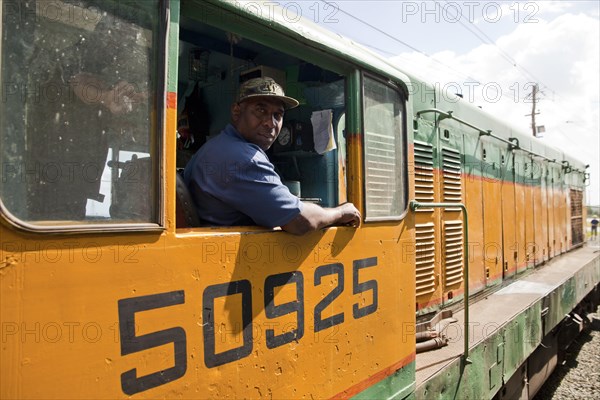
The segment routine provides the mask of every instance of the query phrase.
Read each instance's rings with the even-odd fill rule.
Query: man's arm
[[[284,226],[280,227],[285,231],[297,235],[302,235],[309,232],[318,230],[327,226],[337,224],[348,224],[356,227],[360,225],[361,217],[360,213],[352,203],[346,203],[334,208],[323,208],[317,205],[311,203],[303,202],[301,213]]]

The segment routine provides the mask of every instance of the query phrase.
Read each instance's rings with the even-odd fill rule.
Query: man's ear
[[[241,107],[239,103],[233,103],[231,107],[231,117],[233,122],[237,122],[240,116],[241,112]]]

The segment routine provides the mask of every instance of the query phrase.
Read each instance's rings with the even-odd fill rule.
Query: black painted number
[[[376,280],[368,280],[364,282],[359,282],[359,271],[362,269],[372,267],[377,265],[377,257],[373,257],[369,258],[363,259],[353,261],[353,294],[359,294],[371,290],[373,300],[371,304],[361,308],[359,304],[357,303],[353,305],[353,315],[355,319],[361,318],[375,312],[378,307],[378,285]]]
[[[252,308],[251,285],[250,281],[246,280],[241,280],[232,282],[208,286],[203,293],[203,327],[204,349],[204,359],[206,367],[211,368],[238,360],[249,355],[252,350],[253,333],[252,330]],[[215,336],[214,300],[218,298],[235,295],[242,294],[242,312],[243,342],[240,347],[227,350],[220,353],[216,353]]]
[[[135,313],[181,304],[185,302],[184,290],[176,291],[119,300],[118,304],[119,324],[121,344],[121,355],[126,355],[164,345],[170,343],[174,343],[174,357],[175,365],[170,368],[139,377],[135,368],[124,372],[121,376],[121,384],[123,392],[129,396],[167,383],[183,376],[187,368],[186,343],[186,335],[184,329],[180,327],[171,328],[138,336],[135,333]]]
[[[321,317],[323,310],[333,302],[344,290],[344,266],[340,263],[336,263],[334,264],[322,265],[315,270],[314,279],[315,286],[319,286],[323,277],[331,275],[337,274],[338,278],[337,286],[316,305],[314,309],[314,332],[318,332],[344,322],[344,314],[340,313],[323,319]]]
[[[203,293],[202,302],[204,361],[208,369],[239,360],[250,355],[253,349],[252,304],[252,285],[248,279],[207,286]],[[139,377],[135,368],[121,374],[121,384],[123,392],[129,396],[167,383],[182,377],[187,370],[187,353],[186,334],[183,328],[176,327],[137,336],[135,318],[137,313],[186,303],[184,290],[118,300],[118,309],[122,356],[174,343],[174,366],[170,368]],[[300,270],[268,276],[264,283],[264,308],[267,319],[274,319],[295,313],[296,321],[294,329],[288,331],[283,327],[283,333],[275,334],[275,329],[270,328],[265,331],[267,348],[272,349],[303,338],[305,330],[304,277]],[[244,340],[240,346],[217,353],[216,348],[215,313],[215,299],[225,298],[241,294],[242,335]],[[314,287],[323,285],[323,278],[332,275],[337,275],[337,285],[322,299],[314,306],[314,331],[318,332],[344,323],[344,312],[323,318],[323,311],[343,294],[345,283],[343,263],[334,263],[317,267],[314,274]],[[374,313],[378,308],[378,282],[373,279],[360,281],[360,271],[377,265],[377,256],[353,261],[352,274],[352,294],[372,299],[370,304],[361,306],[361,302],[353,304],[353,318],[358,319]],[[275,293],[277,289],[287,285],[294,285],[296,298],[286,303],[275,304]]]
[[[265,285],[264,300],[266,317],[271,319],[292,313],[296,313],[297,320],[296,324],[296,328],[288,332],[283,333],[275,336],[274,329],[266,329],[266,344],[269,349],[275,348],[299,339],[303,337],[304,333],[304,284],[303,275],[300,271],[291,272],[268,276],[265,281]],[[296,285],[296,300],[287,303],[276,305],[274,301],[275,288],[292,283]]]

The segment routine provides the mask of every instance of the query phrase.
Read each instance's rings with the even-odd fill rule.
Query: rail
[[[470,364],[472,361],[468,358],[469,354],[469,263],[468,240],[468,213],[465,205],[461,203],[424,203],[413,200],[410,203],[410,207],[413,212],[420,208],[454,208],[459,207],[463,210],[464,230],[464,266],[465,275],[464,286],[464,347],[464,358],[465,362]]]

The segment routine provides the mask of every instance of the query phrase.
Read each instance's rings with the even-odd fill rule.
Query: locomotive
[[[417,77],[360,46],[267,2],[178,0],[26,1],[2,1],[2,68],[0,226],[1,398],[475,398],[532,397],[557,361],[560,351],[581,328],[583,312],[598,304],[600,257],[584,241],[586,164],[514,129],[503,121]],[[198,147],[226,125],[239,83],[256,76],[273,76],[301,105],[285,114],[284,127],[269,155],[283,180],[303,200],[329,207],[351,200],[364,216],[360,227],[334,226],[299,237],[274,229],[251,226],[220,227],[200,225],[178,170]],[[329,129],[317,133],[310,121],[313,113],[324,111],[330,120]],[[236,174],[244,172],[215,170],[214,174]],[[319,139],[331,144],[316,151]]]

